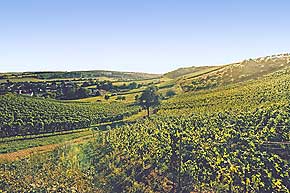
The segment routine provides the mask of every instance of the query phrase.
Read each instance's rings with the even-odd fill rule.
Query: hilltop
[[[206,71],[204,72],[208,71],[218,68],[217,66],[203,66],[197,67],[193,66],[191,67],[187,67],[179,68],[175,70],[174,70],[166,73],[162,76],[173,79],[186,75],[193,73],[200,73],[202,71]]]
[[[69,72],[65,71],[36,72],[0,73],[0,93],[5,93],[10,92],[20,94],[41,96],[59,99],[79,99],[83,102],[88,102],[105,101],[105,96],[109,98],[108,102],[116,101],[129,102],[134,102],[136,95],[138,95],[149,85],[159,87],[159,93],[165,96],[168,91],[173,91],[177,94],[185,92],[206,90],[243,82],[254,79],[258,79],[270,74],[286,68],[290,66],[290,54],[286,53],[244,60],[239,62],[224,65],[188,67],[180,68],[162,75],[158,74],[152,74],[136,72],[126,72],[99,70],[89,71],[73,71]]]
[[[260,78],[264,76],[280,70],[290,66],[290,54],[286,53],[284,54],[280,54],[257,58],[244,60],[240,62],[225,65],[215,66],[192,67],[186,68],[181,68],[168,73],[164,74],[164,78],[165,77],[171,78],[175,80],[175,84],[179,86],[184,92],[190,91],[194,91],[212,88],[216,88],[216,87],[245,81]]]

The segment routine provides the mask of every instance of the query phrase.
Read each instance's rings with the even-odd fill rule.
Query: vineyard
[[[31,0],[0,0],[0,74],[0,193],[290,193],[290,26],[290,1],[222,1],[132,0],[89,0],[85,1]]]
[[[47,192],[51,191],[60,192],[289,192],[290,186],[290,73],[288,68],[259,79],[192,93],[184,93],[162,102],[156,114],[127,125],[104,131],[96,131],[94,140],[85,144],[60,148],[53,152],[35,156],[12,163],[2,163],[0,171],[0,189],[17,192]],[[10,131],[11,135],[23,130],[23,134],[31,134],[25,125],[37,125],[41,122],[38,132],[47,131],[51,128],[61,129],[86,127],[99,122],[106,122],[120,119],[137,111],[138,107],[128,107],[123,104],[63,103],[38,99],[23,98],[7,95],[1,97],[1,114],[1,121],[6,123],[2,130],[3,135]],[[56,122],[63,123],[62,127],[52,127]],[[66,127],[67,122],[72,124]]]
[[[182,95],[164,102],[161,106],[158,115],[132,125],[112,130],[106,133],[100,133],[95,143],[90,145],[87,150],[96,173],[94,178],[99,189],[111,192],[253,192],[289,192],[290,188],[290,117],[289,93],[290,79],[289,72],[285,70],[271,75],[262,79],[215,90]]]
[[[120,120],[127,116],[131,115],[139,111],[138,107],[128,106],[119,103],[105,104],[68,103],[51,100],[26,97],[11,95],[2,95],[0,98],[0,137],[22,136],[39,134],[52,132],[72,130],[90,127],[95,124]]]

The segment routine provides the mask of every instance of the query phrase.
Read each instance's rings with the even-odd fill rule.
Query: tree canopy
[[[147,110],[147,114],[149,117],[150,111],[150,107],[152,107],[156,106],[160,104],[158,92],[157,94],[157,88],[152,86],[153,87],[149,87],[145,90],[144,91],[138,99],[138,104]]]

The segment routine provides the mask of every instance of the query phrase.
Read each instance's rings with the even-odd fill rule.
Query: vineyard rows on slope
[[[289,145],[290,137],[290,74],[287,69],[270,75],[262,79],[218,88],[217,89],[179,95],[162,103],[157,114],[132,124],[119,127],[110,130],[97,132],[94,141],[82,146],[58,150],[49,155],[44,155],[17,162],[13,165],[9,164],[1,165],[2,177],[1,186],[9,190],[57,191],[102,192],[289,192],[290,186],[290,149]],[[18,179],[25,179],[18,183],[13,183]],[[59,180],[51,181],[54,177]],[[39,169],[35,171],[35,164]],[[35,178],[28,178],[31,174]],[[47,170],[52,172],[44,174]]]
[[[89,127],[92,125],[100,123],[121,120],[125,117],[138,112],[139,108],[135,106],[130,106],[119,103],[106,104],[92,103],[89,104],[72,102],[68,103],[51,100],[17,96],[13,95],[2,95],[0,98],[0,137],[9,137],[18,135],[22,136],[27,135],[33,135],[43,133],[72,130]]]

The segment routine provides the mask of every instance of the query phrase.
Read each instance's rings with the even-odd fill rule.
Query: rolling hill
[[[181,68],[171,72],[164,74],[165,77],[169,77],[174,78],[176,84],[185,92],[190,91],[194,91],[212,88],[245,81],[259,78],[282,69],[286,67],[290,66],[290,55],[286,53],[287,54],[282,54],[274,55],[252,59],[248,59],[240,62],[225,65],[208,67],[209,66],[201,67],[197,67]]]
[[[110,101],[103,103],[88,103],[72,101],[68,102],[12,95],[0,95],[0,134],[5,137],[1,145],[3,152],[9,152],[16,148],[40,143],[40,136],[47,144],[81,135],[90,135],[83,130],[89,127],[92,133],[89,141],[78,144],[67,145],[70,141],[51,152],[32,155],[26,159],[10,163],[0,163],[0,171],[2,178],[0,185],[6,192],[37,192],[54,188],[63,192],[63,187],[68,187],[67,192],[71,192],[71,184],[78,184],[82,178],[84,182],[75,188],[79,192],[242,192],[289,192],[290,160],[290,108],[289,101],[290,75],[289,54],[278,55],[246,60],[238,63],[212,67],[193,67],[168,73],[158,80],[146,82],[144,87],[151,85],[159,86],[159,91],[181,88],[186,92],[179,92],[173,97],[162,100],[156,111],[148,117],[144,117],[138,106]],[[141,87],[125,92],[132,95],[145,88]],[[113,124],[120,121],[125,123],[114,128]],[[119,81],[119,86],[128,83]],[[104,129],[99,129],[99,125],[105,125]],[[80,128],[79,133],[61,133],[64,132],[77,132]]]
[[[198,67],[192,66],[193,67],[188,67],[180,68],[170,72],[168,72],[163,75],[164,77],[173,79],[190,74],[194,73],[207,72],[215,69],[219,67],[215,66],[202,66]]]
[[[92,71],[57,71],[29,72],[18,72],[4,73],[0,73],[0,80],[4,81],[9,80],[14,82],[25,81],[33,81],[33,82],[50,80],[77,79],[97,79],[120,80],[137,80],[150,79],[157,78],[161,76],[160,74],[153,74],[138,72],[126,72],[114,71],[98,70],[94,70]]]

